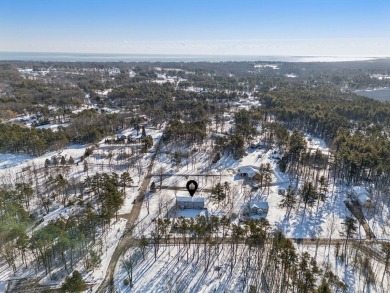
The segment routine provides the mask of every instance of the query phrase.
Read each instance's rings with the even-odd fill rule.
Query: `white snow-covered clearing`
[[[385,293],[389,292],[390,284],[390,275],[388,272],[385,276],[383,284],[381,284],[384,268],[384,263],[378,261],[374,258],[357,251],[353,244],[349,243],[347,250],[348,260],[344,261],[336,257],[336,246],[321,245],[316,249],[316,245],[296,245],[298,251],[303,252],[308,252],[311,256],[316,258],[317,264],[322,270],[330,270],[344,282],[348,287],[346,292],[351,293],[361,293],[365,292],[380,293]],[[368,264],[374,274],[375,282],[376,283],[368,286],[366,283],[366,278],[364,274],[365,273],[360,262],[366,258],[368,258]],[[344,253],[344,241],[340,242],[339,254]]]
[[[149,246],[144,261],[141,253],[135,248],[128,251],[123,259],[133,258],[135,263],[133,274],[133,287],[130,291],[139,292],[241,292],[243,289],[243,264],[241,256],[245,255],[245,251],[239,248],[237,262],[230,275],[229,260],[229,255],[230,251],[229,247],[222,247],[217,251],[212,247],[208,270],[205,270],[206,266],[205,256],[201,247],[198,255],[196,246],[186,247],[163,246],[159,249],[156,261],[154,258],[153,248]],[[120,292],[129,292],[129,287],[124,284],[124,280],[129,277],[123,267],[119,264],[116,269],[114,280],[116,289]],[[253,283],[257,281],[249,277],[248,283]]]
[[[58,129],[58,127],[66,127],[70,125],[67,123],[63,123],[61,124],[49,124],[38,126],[35,128],[42,129],[51,129],[53,131],[57,131]]]
[[[0,153],[0,169],[8,169],[28,161],[31,160],[32,157],[28,155],[20,154]]]

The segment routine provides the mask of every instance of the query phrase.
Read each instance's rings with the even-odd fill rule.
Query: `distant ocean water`
[[[122,54],[100,53],[64,53],[42,52],[0,52],[0,61],[46,61],[69,62],[117,62],[121,61],[126,62],[200,62],[204,61],[209,62],[234,61],[244,61],[289,62],[331,62],[356,61],[378,59],[374,57],[348,57],[326,56],[253,56],[213,55],[182,55],[142,54]]]

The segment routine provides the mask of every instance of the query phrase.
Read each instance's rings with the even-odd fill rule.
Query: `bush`
[[[87,157],[93,154],[94,150],[94,148],[92,147],[90,148],[86,148],[84,155],[86,157]]]
[[[57,281],[59,278],[57,274],[55,273],[54,272],[51,276],[51,278],[52,280]]]
[[[74,160],[72,156],[70,156],[68,162],[69,165],[73,165],[74,164]]]
[[[156,190],[155,182],[154,181],[151,183],[150,190],[151,192],[155,192]]]
[[[71,276],[66,277],[65,282],[62,284],[61,289],[62,292],[81,292],[86,290],[87,288],[85,281],[82,278],[81,274],[76,269],[72,274]]]
[[[221,156],[219,152],[213,157],[212,163],[214,164],[218,162],[221,158]]]

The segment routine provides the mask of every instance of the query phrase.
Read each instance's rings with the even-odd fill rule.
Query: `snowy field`
[[[28,161],[32,158],[31,157],[27,155],[23,155],[4,153],[0,153],[0,170],[3,169],[8,169]]]

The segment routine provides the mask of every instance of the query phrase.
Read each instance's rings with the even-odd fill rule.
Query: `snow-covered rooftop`
[[[371,202],[371,200],[368,196],[368,195],[363,193],[358,196],[358,200],[360,204],[365,204],[369,202]]]
[[[368,191],[364,188],[360,186],[354,186],[352,189],[353,193],[358,197],[360,197],[362,195],[366,195],[368,198]]]
[[[205,200],[205,198],[201,197],[177,197],[176,200],[176,202],[180,203],[195,202],[204,202]]]
[[[242,166],[238,168],[238,172],[241,174],[247,173],[246,174],[250,177],[254,177],[256,175],[257,171],[251,166]]]
[[[250,200],[249,206],[250,208],[267,209],[269,208],[269,206],[268,202],[258,201],[252,200],[251,202]]]

